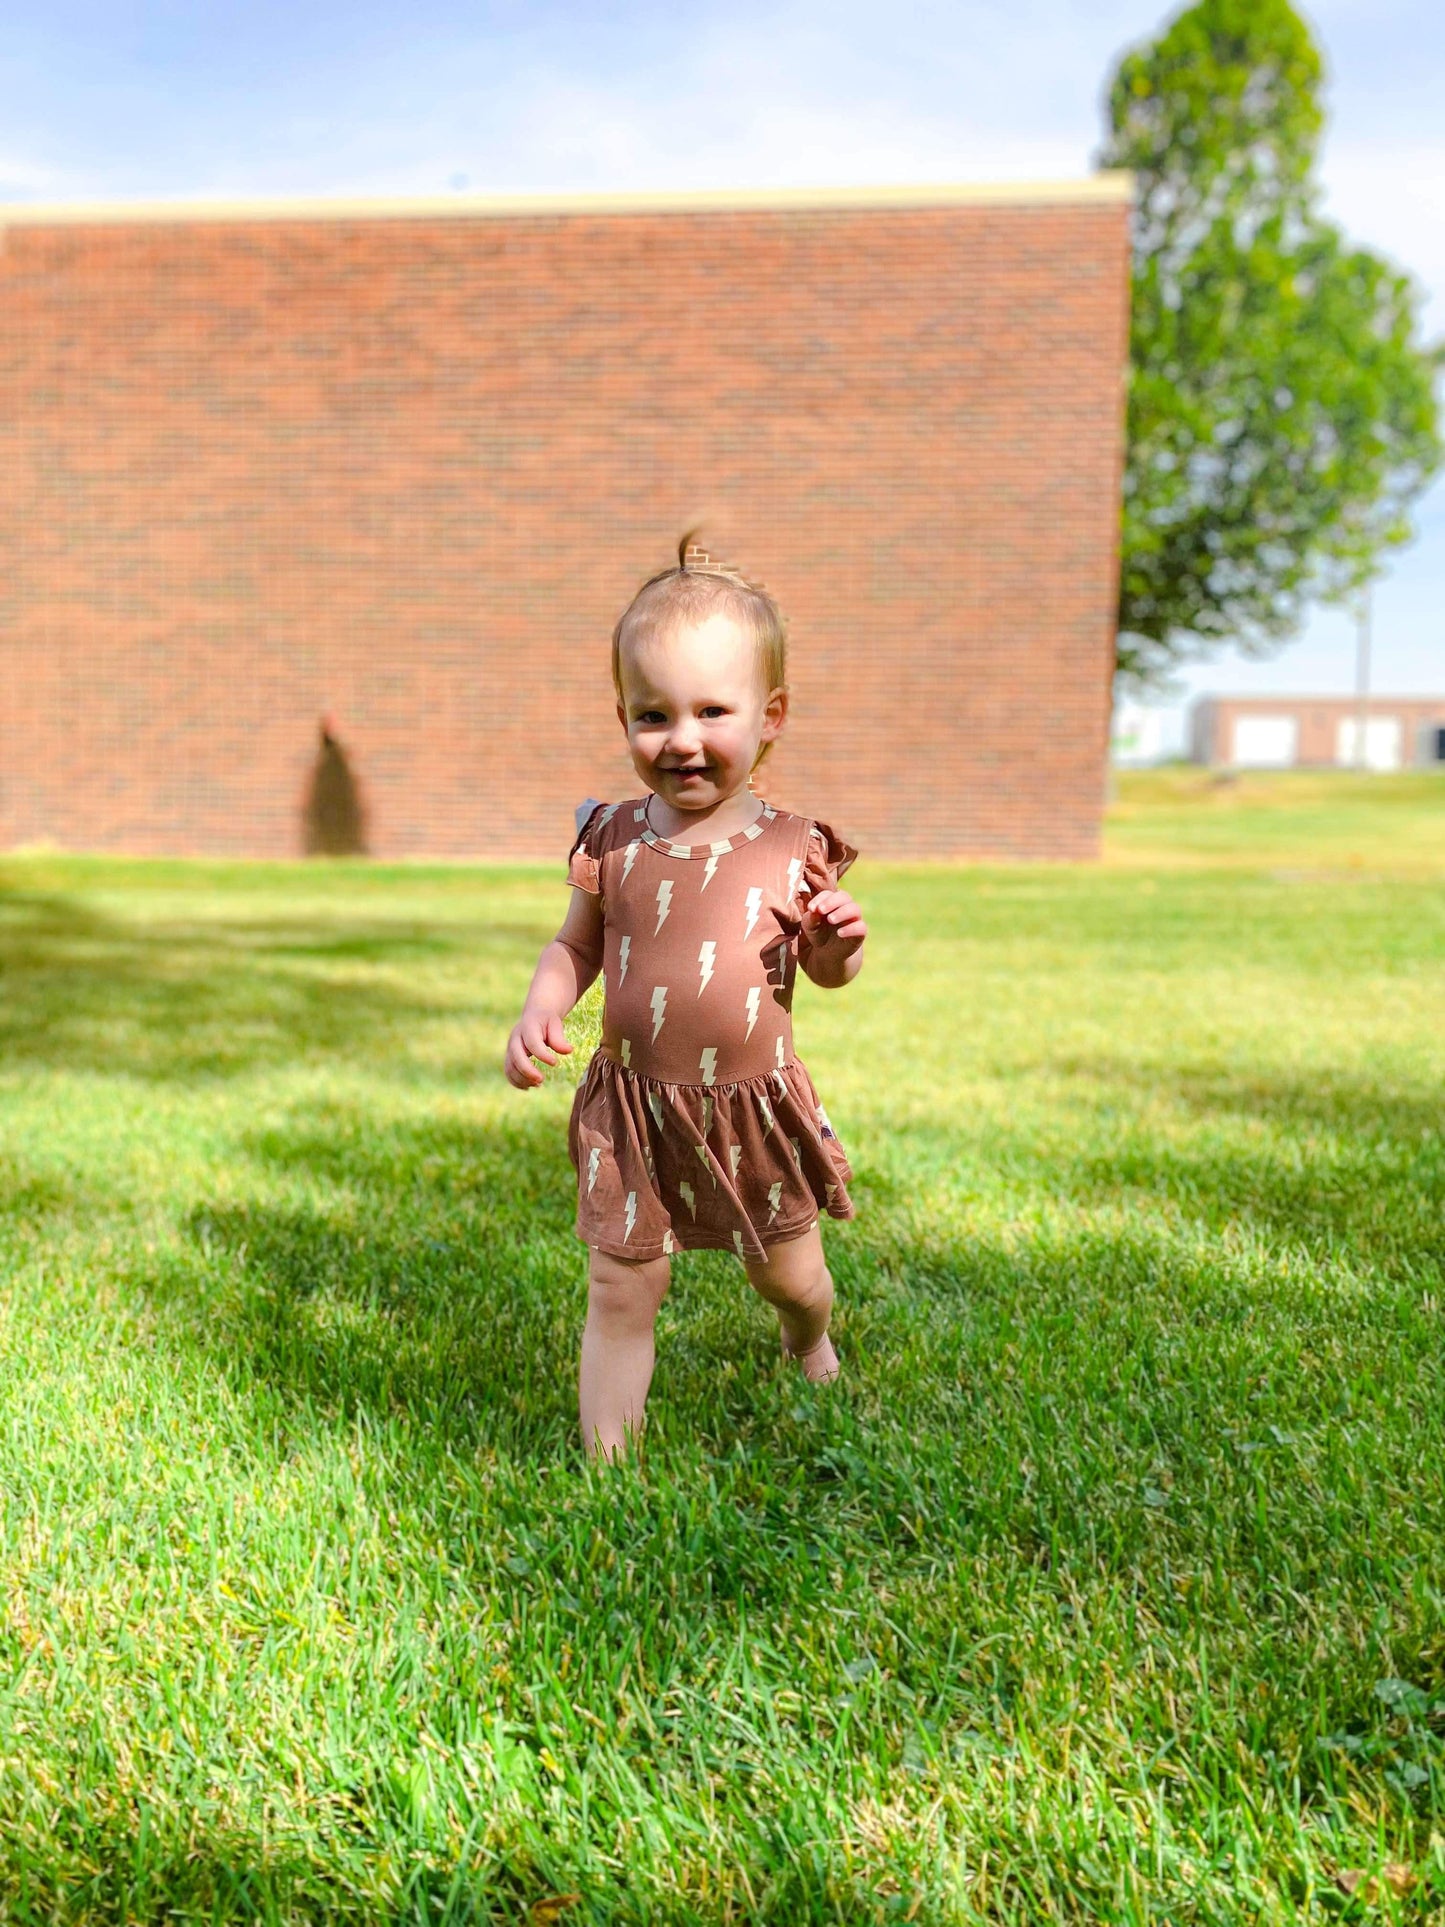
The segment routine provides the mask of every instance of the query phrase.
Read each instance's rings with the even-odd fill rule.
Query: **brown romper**
[[[591,1246],[623,1259],[644,1260],[684,1249],[713,1248],[760,1260],[767,1246],[804,1232],[822,1209],[840,1220],[855,1215],[845,1186],[853,1174],[806,1069],[793,1053],[791,1007],[803,908],[810,895],[834,887],[858,853],[828,826],[766,805],[761,819],[725,840],[677,845],[652,832],[642,798],[594,808],[572,848],[568,881],[601,897],[604,920],[604,1033],[573,1103],[567,1144],[578,1175],[577,1235]]]

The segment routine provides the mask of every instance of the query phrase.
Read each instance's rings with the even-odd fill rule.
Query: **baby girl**
[[[837,884],[858,853],[827,825],[768,806],[750,788],[750,778],[787,724],[786,629],[777,606],[764,589],[682,541],[678,564],[645,581],[613,630],[613,673],[618,713],[645,796],[591,809],[570,854],[571,905],[557,937],[544,949],[504,1060],[510,1083],[535,1088],[569,1045],[562,1020],[602,970],[603,1034],[572,1107],[568,1148],[578,1176],[577,1234],[589,1247],[589,1299],[578,1388],[586,1449],[613,1458],[640,1428],[654,1363],[654,1321],[670,1282],[670,1253],[703,1247],[735,1251],[752,1286],[778,1313],[783,1349],[812,1381],[834,1378],[840,1367],[827,1331],[834,1293],[818,1227],[819,1209],[841,1220],[855,1215],[846,1187],[852,1172],[805,1066],[792,1053],[791,1000],[797,964],[821,987],[839,988],[859,972],[866,927],[855,900]]]

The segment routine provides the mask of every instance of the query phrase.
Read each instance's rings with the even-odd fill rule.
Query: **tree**
[[[1384,550],[1408,538],[1408,507],[1442,460],[1434,380],[1443,352],[1419,343],[1416,294],[1407,275],[1347,241],[1317,213],[1312,171],[1322,126],[1320,52],[1288,0],[1201,0],[1174,19],[1158,40],[1123,56],[1107,94],[1110,131],[1099,160],[1136,174],[1129,384],[1118,649],[1120,675],[1137,685],[1162,682],[1173,666],[1229,643],[1263,655],[1290,637],[1309,599],[1340,599],[1375,574]]]

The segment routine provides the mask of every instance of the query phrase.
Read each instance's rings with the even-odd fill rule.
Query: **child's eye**
[[[726,713],[724,707],[719,705],[706,706],[703,713],[706,715],[720,715]]]

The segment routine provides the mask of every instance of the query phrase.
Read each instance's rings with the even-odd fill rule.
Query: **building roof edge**
[[[452,194],[444,196],[338,197],[283,197],[234,200],[65,203],[0,202],[0,225],[124,224],[129,222],[444,218],[555,217],[620,214],[897,209],[996,204],[1125,203],[1132,199],[1133,176],[1125,170],[1104,170],[1069,180],[927,183],[838,187],[737,188],[619,193]]]

